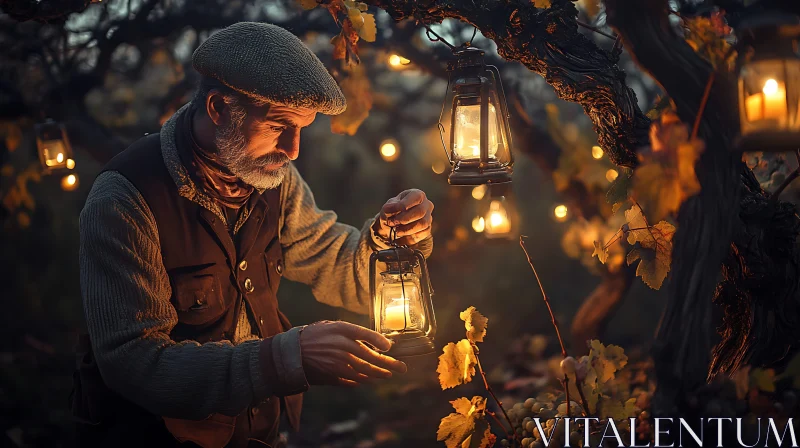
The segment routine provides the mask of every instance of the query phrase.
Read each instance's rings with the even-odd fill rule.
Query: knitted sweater
[[[84,312],[98,367],[107,386],[129,400],[155,414],[177,418],[202,419],[213,413],[237,415],[249,406],[270,396],[296,392],[308,388],[303,370],[298,328],[271,337],[274,366],[259,360],[260,339],[255,335],[245,306],[233,340],[200,344],[193,341],[174,342],[168,335],[178,321],[176,310],[170,301],[172,292],[168,276],[161,259],[159,236],[154,216],[141,195],[127,179],[115,172],[104,172],[96,179],[80,216],[80,268]],[[368,311],[368,260],[372,251],[384,247],[371,231],[374,218],[367,221],[360,230],[338,222],[335,212],[317,209],[312,192],[293,165],[283,181],[279,235],[284,255],[284,278],[309,284],[317,301],[362,313]],[[193,182],[180,162],[174,142],[175,116],[186,111],[185,106],[163,126],[161,133],[162,154],[180,194],[224,218],[220,210]],[[432,238],[418,244],[427,257],[432,250]],[[244,211],[235,227],[237,231],[248,213]]]

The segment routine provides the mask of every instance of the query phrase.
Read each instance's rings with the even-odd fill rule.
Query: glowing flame
[[[56,161],[59,163],[62,163],[64,161],[64,157],[63,153],[58,153],[56,157]]]
[[[479,216],[480,217],[475,217],[472,221],[472,227],[475,232],[480,233],[484,231],[485,227],[485,222],[484,218]]]
[[[389,56],[388,62],[391,67],[396,69],[409,64],[411,61],[408,59],[396,54],[393,54]]]
[[[778,86],[779,88],[778,82],[774,79],[768,79],[765,83],[763,89],[762,89],[764,94],[767,95],[775,95],[778,91]]]
[[[67,159],[66,162],[66,167],[69,169],[74,169],[75,165],[75,161],[72,159]]]

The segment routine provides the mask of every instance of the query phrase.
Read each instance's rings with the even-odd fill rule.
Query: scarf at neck
[[[179,155],[191,178],[207,194],[221,206],[237,210],[247,203],[255,188],[245,183],[233,174],[220,162],[215,147],[213,152],[202,148],[193,137],[192,123],[195,109],[190,107],[179,117],[176,124],[177,144]]]

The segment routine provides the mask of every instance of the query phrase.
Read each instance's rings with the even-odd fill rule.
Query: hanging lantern
[[[64,125],[48,119],[45,123],[37,124],[35,127],[36,140],[39,158],[45,173],[49,173],[61,169],[72,169],[75,165],[71,146]]]
[[[512,144],[508,119],[509,115],[499,73],[496,67],[485,64],[483,51],[474,47],[462,46],[454,50],[455,60],[448,64],[449,78],[447,94],[445,98],[439,125],[443,145],[452,166],[452,171],[447,180],[452,185],[473,185],[511,182],[513,160],[511,148]],[[446,118],[451,125],[446,133],[442,123]],[[444,141],[449,141],[449,147]]]
[[[737,142],[737,148],[741,151],[792,151],[800,147],[800,60],[796,48],[800,34],[800,18],[787,14],[763,14],[742,23],[738,28],[739,40],[739,107],[741,134]]]
[[[371,328],[395,341],[388,354],[394,357],[405,357],[429,354],[434,352],[433,340],[436,330],[436,325],[432,303],[432,290],[424,257],[420,251],[403,246],[398,246],[372,253],[370,260],[370,293],[371,299],[370,314]]]
[[[514,239],[516,227],[516,209],[510,196],[511,192],[509,187],[500,185],[490,187],[488,208],[483,217],[483,234],[486,238],[493,239]]]

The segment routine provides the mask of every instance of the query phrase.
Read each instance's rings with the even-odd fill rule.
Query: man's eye
[[[270,130],[274,132],[281,132],[285,130],[287,128],[284,126],[270,126]]]

